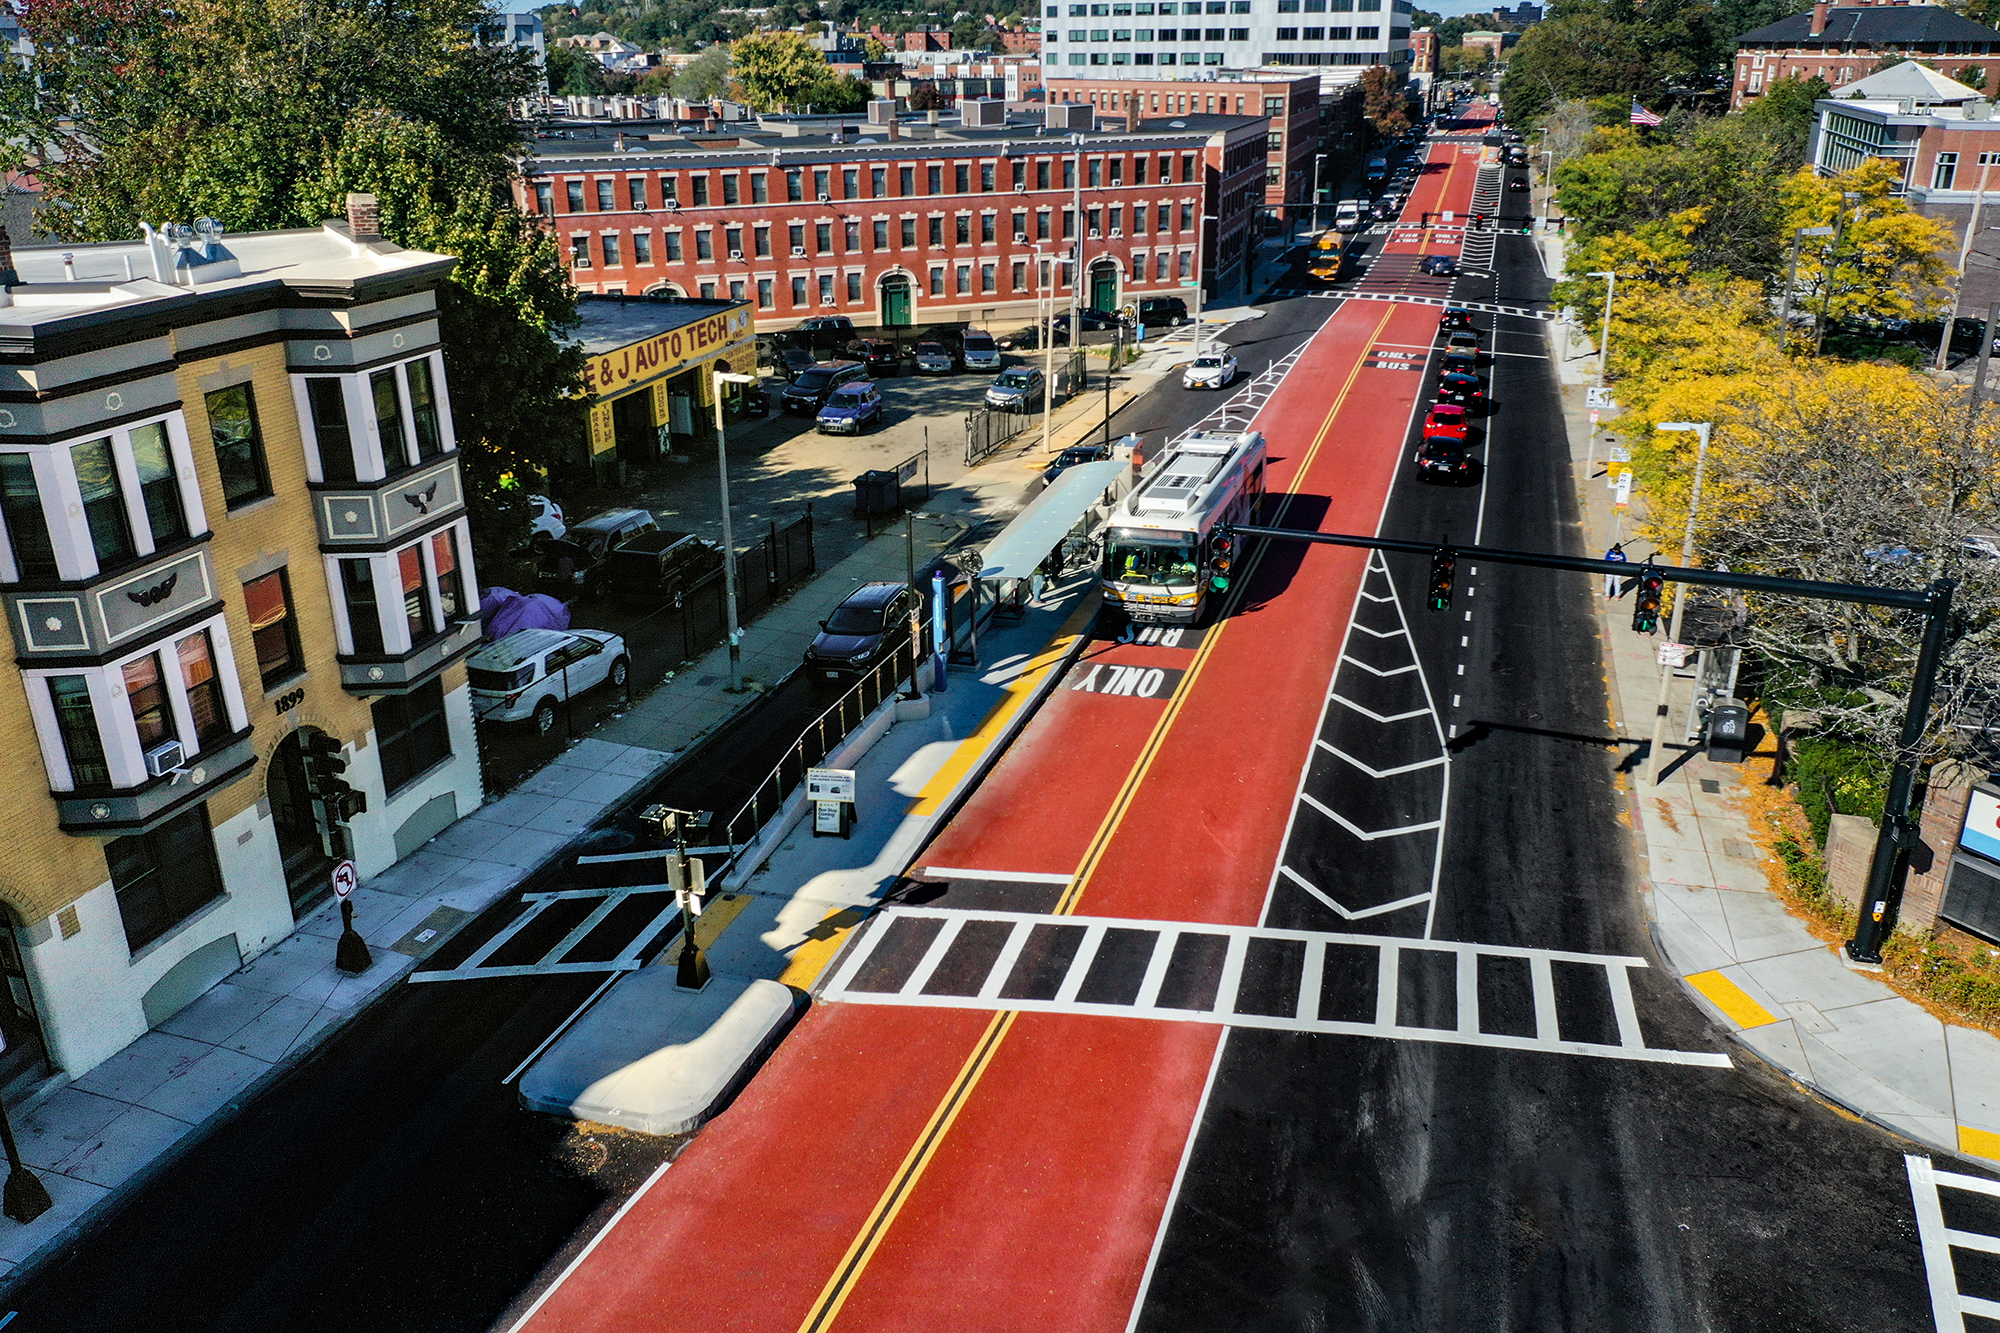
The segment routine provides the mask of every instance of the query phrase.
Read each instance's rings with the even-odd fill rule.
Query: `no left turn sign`
[[[354,863],[350,860],[342,860],[335,867],[331,874],[332,886],[338,898],[344,900],[350,895],[357,885],[358,879]]]

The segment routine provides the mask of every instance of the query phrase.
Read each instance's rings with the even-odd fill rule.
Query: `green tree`
[[[821,52],[798,34],[789,32],[761,32],[736,42],[730,52],[734,80],[743,100],[756,110],[773,111],[781,105],[827,107],[839,96],[839,80]]]
[[[1762,96],[1752,101],[1739,113],[1742,126],[1762,136],[1777,149],[1790,166],[1803,165],[1808,136],[1817,118],[1813,103],[1829,96],[1831,91],[1825,80],[1815,76],[1807,79],[1785,78],[1769,84]]]
[[[1364,70],[1360,81],[1364,95],[1363,114],[1378,133],[1385,135],[1398,133],[1410,126],[1406,96],[1386,67],[1372,66]]]
[[[1528,124],[1539,120],[1563,99],[1606,95],[1635,96],[1643,101],[1656,99],[1666,88],[1646,50],[1642,50],[1631,27],[1598,13],[1578,13],[1550,19],[1531,27],[1512,50],[1500,88],[1505,116],[1511,124]]]
[[[724,95],[729,87],[731,64],[731,50],[727,45],[715,44],[706,48],[695,58],[674,75],[671,87],[672,95],[692,101],[709,101]]]
[[[1447,74],[1484,74],[1491,64],[1490,52],[1485,48],[1460,45],[1441,49],[1439,55],[1439,67],[1441,72]]]

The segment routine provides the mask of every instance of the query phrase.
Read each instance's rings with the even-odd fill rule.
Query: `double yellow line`
[[[873,1208],[801,1324],[799,1333],[823,1333],[829,1329],[955,1120],[983,1076],[1017,1016],[1016,1010],[996,1013]],[[1221,618],[1210,630],[1192,665],[1183,676],[1087,850],[1081,865],[1053,911],[1057,914],[1072,914],[1195,684],[1230,622]],[[1392,304],[1384,312],[1328,410],[1322,424],[1285,491],[1272,525],[1279,525],[1347,401],[1371,350],[1396,310]],[[1251,557],[1237,588],[1247,587],[1263,554],[1262,547]]]

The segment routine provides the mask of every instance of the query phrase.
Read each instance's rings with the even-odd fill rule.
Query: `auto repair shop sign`
[[[709,355],[750,335],[751,313],[747,306],[719,312],[682,328],[660,333],[591,358],[584,368],[584,384],[589,396],[602,399],[618,396],[626,390]]]

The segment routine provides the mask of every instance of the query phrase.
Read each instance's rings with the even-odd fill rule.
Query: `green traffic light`
[[[1227,575],[1219,573],[1211,577],[1210,586],[1215,591],[1225,591],[1229,586],[1229,579]]]

